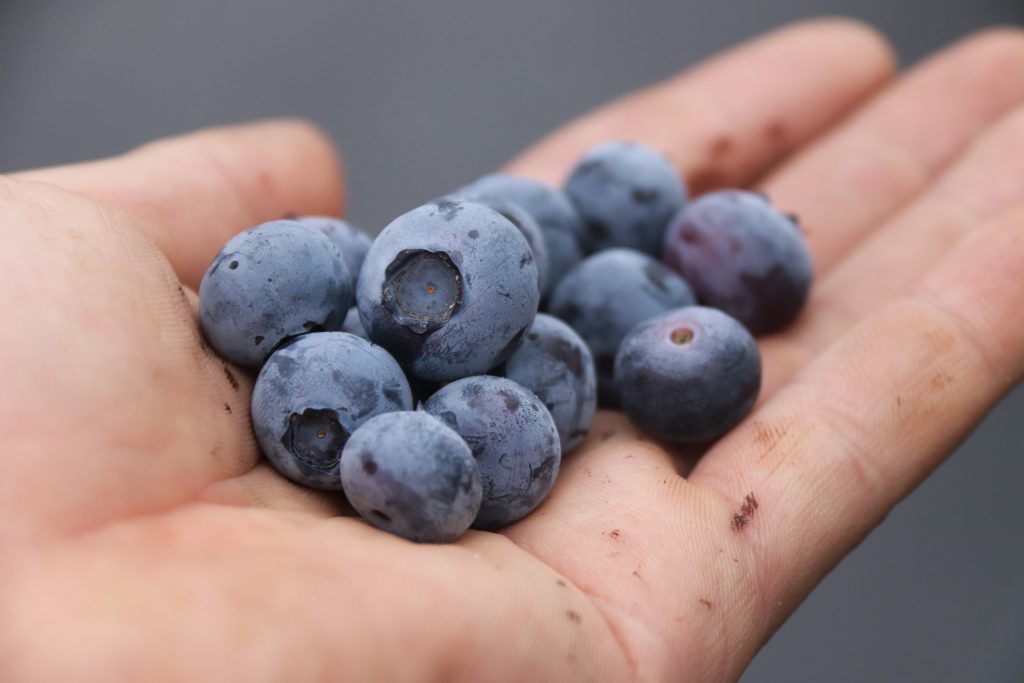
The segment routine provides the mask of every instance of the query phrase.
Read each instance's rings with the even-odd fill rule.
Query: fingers
[[[759,501],[755,516],[737,534],[756,557],[756,586],[763,604],[784,606],[774,618],[780,620],[823,575],[931,471],[1024,374],[1024,308],[1020,304],[1020,275],[1024,270],[1024,210],[1018,209],[974,232],[937,264],[911,293],[892,302],[846,335],[708,454],[695,469],[690,482],[720,491],[737,510],[748,495]]]
[[[932,57],[860,110],[853,118],[768,177],[761,187],[778,206],[797,213],[808,233],[808,240],[818,275],[828,272],[860,239],[912,198],[961,153],[977,134],[1024,101],[1024,31],[1001,29],[977,34]]]
[[[343,182],[340,164],[329,139],[311,124],[296,120],[280,120],[206,130],[148,144],[122,156],[94,162],[26,172],[15,177],[51,183],[130,214],[167,257],[182,282],[195,289],[213,257],[231,235],[265,221],[276,219],[290,213],[339,215],[343,207]]]
[[[509,172],[535,177],[557,186],[571,165],[592,145],[608,138],[626,138],[645,142],[671,157],[696,192],[719,186],[745,184],[764,172],[770,165],[834,122],[887,80],[895,65],[890,49],[876,31],[850,20],[814,20],[787,27],[718,56],[690,71],[605,106],[560,129],[510,164]]]
[[[1016,180],[1024,176],[1024,107],[1020,107],[997,124],[982,137],[916,201],[875,233],[824,278],[813,293],[806,312],[794,327],[780,335],[762,341],[765,374],[762,394],[766,397],[782,385],[800,368],[858,321],[892,298],[904,294],[971,229],[1016,206],[1024,205],[1024,184]]]

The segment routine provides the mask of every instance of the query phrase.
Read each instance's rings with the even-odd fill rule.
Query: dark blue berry
[[[257,378],[252,397],[252,418],[255,434],[263,452],[278,471],[293,481],[312,487],[334,490],[340,489],[339,463],[345,443],[356,428],[371,417],[387,412],[413,409],[410,387],[399,365],[383,348],[348,333],[328,332],[303,335],[270,355]]]
[[[469,528],[480,507],[482,490],[479,468],[466,442],[454,431],[440,421],[424,412],[393,412],[372,418],[356,430],[346,444],[341,463],[340,478],[348,500],[360,515],[374,526],[413,541],[437,543],[453,541]]]
[[[623,409],[633,423],[648,434],[675,443],[709,443],[721,437],[744,418],[755,404],[760,389],[761,371],[760,355],[754,339],[742,324],[717,309],[694,306],[675,310],[639,324],[623,341],[616,358],[614,371]]]
[[[482,373],[507,359],[515,350],[535,317],[539,298],[536,267],[531,249],[522,234],[506,219],[493,210],[476,203],[442,200],[408,212],[386,227],[372,245],[361,272],[357,290],[357,303],[362,324],[372,340],[386,347],[412,374],[426,380],[441,381]]]
[[[323,216],[302,216],[295,219],[299,223],[315,229],[323,233],[336,245],[343,256],[353,280],[357,279],[363,261],[372,243],[371,237],[342,219]]]
[[[204,275],[199,290],[199,306],[202,329],[211,346],[224,358],[244,366],[258,367],[275,347],[289,337],[309,332],[339,330],[352,300],[353,286],[351,277],[340,252],[327,237],[296,222],[283,220],[262,224],[235,236],[224,246]]]
[[[483,486],[483,501],[473,527],[496,530],[520,519],[536,508],[549,492],[559,471],[561,453],[558,432],[551,416],[541,401],[534,394],[511,380],[492,376],[478,376],[465,378],[447,385],[434,394],[424,405],[426,410],[446,423],[462,436],[469,445],[479,465]]]
[[[675,217],[665,238],[664,259],[690,282],[701,302],[725,311],[742,322],[755,335],[776,331],[793,322],[805,303],[812,280],[812,263],[804,238],[793,217],[782,214],[761,194],[739,190],[725,190],[704,195],[691,203]]]
[[[550,315],[538,314],[518,351],[504,364],[503,375],[535,393],[550,412],[558,430],[563,455],[570,452],[582,442],[591,426],[597,405],[597,384],[592,354],[583,339],[565,323]]]
[[[627,247],[660,257],[665,231],[672,217],[683,206],[686,196],[685,186],[678,172],[667,159],[649,147],[634,142],[610,141],[595,146],[582,157],[568,178],[565,191],[581,216],[585,226],[583,245],[586,251],[593,252],[614,247]]]

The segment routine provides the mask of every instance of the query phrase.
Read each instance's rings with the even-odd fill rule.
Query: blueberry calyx
[[[420,250],[408,250],[400,253],[386,269],[384,284],[382,288],[382,301],[386,309],[398,323],[419,334],[431,331],[445,324],[455,313],[462,301],[462,275],[446,253]]]
[[[335,410],[329,408],[323,409],[309,408],[300,413],[291,413],[288,426],[281,440],[286,449],[305,465],[321,471],[328,471],[337,464],[344,446],[350,435],[340,423]]]

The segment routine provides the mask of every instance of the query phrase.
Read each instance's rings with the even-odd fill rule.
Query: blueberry
[[[685,281],[662,263],[643,253],[629,249],[618,248],[603,251],[588,257],[562,279],[554,291],[548,305],[549,312],[565,321],[584,339],[593,354],[597,370],[599,396],[602,403],[611,406],[617,405],[617,394],[612,378],[612,369],[616,352],[623,338],[637,323],[675,308],[696,303],[693,293]]]
[[[665,238],[664,258],[669,265],[683,275],[693,286],[701,302],[725,311],[739,320],[755,335],[779,330],[796,318],[805,303],[812,280],[812,263],[805,241],[794,219],[777,211],[762,194],[738,190],[726,190],[707,194],[692,202],[674,218]]]
[[[357,307],[353,306],[348,311],[341,327],[341,331],[349,333],[365,339],[368,338],[359,316]]]
[[[483,486],[483,499],[479,513],[473,524],[476,528],[497,529],[520,519],[536,508],[549,492],[559,471],[561,453],[558,432],[551,416],[541,401],[531,392],[511,380],[492,376],[478,376],[465,378],[447,385],[432,396],[424,406],[428,412],[444,421],[465,439],[479,465]]]
[[[297,222],[321,232],[334,242],[343,256],[352,278],[357,278],[363,261],[372,243],[372,239],[365,233],[340,218],[321,216],[302,216],[295,219]]]
[[[659,257],[665,231],[673,215],[682,207],[686,197],[685,185],[677,171],[667,159],[649,147],[634,142],[610,141],[595,146],[582,157],[571,173],[566,183],[565,192],[581,215],[585,225],[583,246],[589,252],[615,247],[629,247]]]
[[[585,342],[575,331],[562,321],[550,315],[538,314],[518,351],[504,364],[503,375],[535,393],[550,412],[558,430],[563,454],[569,453],[583,441],[593,421],[597,403],[597,385],[593,357]]]
[[[658,438],[677,443],[708,443],[722,436],[745,417],[755,404],[760,389],[761,367],[759,351],[753,338],[742,324],[717,309],[694,306],[675,310],[639,324],[623,341],[615,360],[614,373],[624,411],[639,428]]]
[[[531,249],[522,234],[503,216],[481,204],[442,200],[405,213],[385,228],[371,246],[358,280],[357,301],[360,317],[370,338],[388,349],[414,376],[440,382],[481,373],[507,359],[515,350],[535,317],[539,298],[536,269]]]
[[[532,216],[516,203],[506,200],[484,196],[462,195],[452,195],[450,199],[469,201],[482,204],[496,211],[507,219],[523,234],[531,248],[538,273],[538,287],[540,292],[546,292],[549,266],[550,264],[547,247],[542,230]]]
[[[327,237],[296,222],[283,220],[262,224],[232,237],[215,258],[202,279],[199,294],[200,324],[209,343],[222,357],[244,366],[258,367],[275,347],[288,337],[312,331],[339,330],[351,303],[353,290],[352,278],[339,251]]]
[[[435,418],[423,412],[392,412],[372,418],[354,432],[345,447],[341,462],[340,478],[348,500],[361,516],[376,527],[413,541],[437,543],[453,541],[469,528],[480,507],[482,490],[479,468],[467,444],[457,433]]]
[[[257,378],[252,397],[252,418],[255,434],[263,452],[278,471],[295,482],[316,488],[340,490],[339,461],[345,443],[356,428],[373,416],[392,411],[411,410],[413,403],[409,385],[399,365],[384,349],[356,336],[341,332],[327,332],[303,335],[270,355]]]
[[[492,174],[480,178],[459,190],[457,194],[466,194],[482,198],[501,199],[517,204],[533,217],[543,232],[549,260],[549,270],[542,293],[542,299],[546,299],[554,285],[577,263],[583,258],[581,242],[583,229],[583,223],[577,211],[562,192],[538,181],[504,174]]]

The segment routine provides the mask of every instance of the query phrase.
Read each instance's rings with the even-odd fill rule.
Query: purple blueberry
[[[272,350],[288,337],[309,332],[339,330],[352,300],[353,282],[341,253],[327,237],[294,221],[282,220],[262,224],[237,235],[227,242],[205,273],[199,289],[199,310],[202,329],[211,346],[224,358],[244,366],[258,367]]]
[[[812,280],[812,262],[803,236],[793,217],[782,214],[761,194],[738,190],[724,190],[705,195],[692,202],[675,217],[665,237],[664,260],[690,282],[701,303],[724,310],[744,324],[755,335],[776,331],[794,321],[805,303]]]
[[[617,394],[612,378],[612,369],[616,352],[623,338],[637,323],[676,308],[697,303],[686,281],[662,263],[643,253],[629,249],[617,248],[603,251],[588,257],[567,274],[556,287],[548,304],[549,312],[566,322],[583,338],[593,354],[597,370],[599,399],[608,406],[617,405]]]
[[[584,221],[583,246],[588,253],[615,247],[626,247],[660,257],[665,231],[671,219],[686,201],[686,190],[682,179],[672,164],[663,156],[645,145],[623,141],[610,141],[595,146],[583,156],[572,171],[566,183],[565,191]]]
[[[505,377],[514,381],[533,392],[544,404],[551,414],[559,434],[563,455],[569,453],[582,442],[590,428],[595,414],[597,402],[597,384],[592,354],[583,339],[567,324],[550,315],[539,313],[520,347],[504,365],[503,372]]]
[[[392,411],[411,410],[413,406],[410,388],[398,363],[382,348],[356,336],[341,332],[305,334],[270,355],[257,378],[252,397],[252,418],[254,430],[261,449],[276,469],[292,481],[312,487],[331,490],[340,490],[339,463],[346,442],[355,429],[373,416]]]
[[[357,284],[357,303],[361,320],[370,338],[385,347],[415,376],[432,381],[450,380],[481,373],[505,361],[515,350],[536,315],[538,303],[537,275],[533,255],[524,237],[506,218],[481,204],[441,200],[406,213],[385,228],[371,246]]]
[[[320,216],[302,216],[294,219],[298,222],[321,232],[334,242],[345,259],[346,264],[353,279],[357,278],[363,261],[372,243],[372,238],[364,232],[356,228],[349,223],[339,218]]]
[[[340,479],[348,500],[361,516],[374,526],[415,542],[441,543],[453,541],[469,528],[480,507],[482,490],[480,471],[467,443],[454,431],[440,421],[424,412],[392,412],[369,419],[354,432],[345,447],[341,462]]]
[[[479,465],[483,486],[483,498],[480,511],[472,526],[483,529],[497,529],[517,521],[537,507],[550,491],[558,474],[561,458],[559,436],[553,419],[541,401],[531,392],[511,380],[492,376],[477,376],[465,378],[447,385],[434,394],[425,404],[425,409],[458,432],[469,445]]]
[[[634,424],[647,433],[669,442],[697,444],[712,442],[725,434],[748,414],[756,402],[761,383],[761,363],[757,344],[743,325],[723,312],[712,308],[694,306],[678,309],[640,323],[623,341],[615,360],[614,372],[623,410]]]
[[[506,200],[518,205],[534,218],[544,234],[549,261],[549,266],[545,286],[542,290],[542,299],[546,299],[553,287],[561,277],[584,257],[581,243],[583,228],[582,221],[577,211],[562,192],[543,183],[535,180],[500,173],[485,176],[460,189],[456,194],[465,194],[483,198]]]

